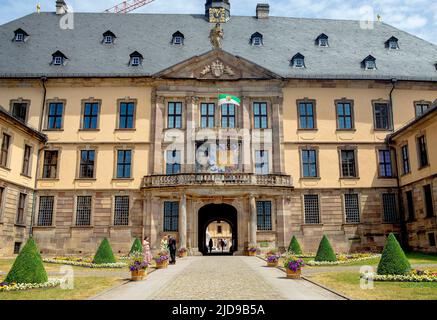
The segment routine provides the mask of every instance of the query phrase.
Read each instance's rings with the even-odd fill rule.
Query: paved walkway
[[[191,257],[183,259],[179,259],[176,265],[164,270],[158,270],[149,275],[147,280],[139,282],[131,282],[106,292],[94,298],[100,300],[175,300],[179,299],[194,300],[210,300],[214,299],[233,300],[239,299],[248,300],[278,300],[282,299],[291,300],[340,299],[342,298],[305,280],[290,280],[285,277],[285,273],[276,268],[267,268],[264,261],[255,257],[231,256],[211,256],[207,257]]]

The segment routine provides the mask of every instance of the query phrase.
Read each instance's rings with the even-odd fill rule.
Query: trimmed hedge
[[[26,284],[40,284],[48,282],[48,276],[43,264],[43,262],[37,246],[33,238],[29,238],[26,244],[21,251],[15,260],[14,263],[5,280],[5,282],[9,283]]]
[[[116,263],[116,260],[109,242],[107,238],[104,238],[99,247],[93,259],[93,263],[95,264],[99,264]]]
[[[315,259],[315,261],[321,262],[319,261],[328,261],[333,262],[337,261],[337,258],[335,253],[327,237],[324,235],[319,245],[319,246]]]
[[[288,251],[293,253],[297,255],[298,255],[302,254],[302,250],[298,241],[296,237],[295,238],[294,234],[290,242],[288,249]]]
[[[411,271],[411,266],[405,254],[396,238],[393,233],[390,233],[387,239],[387,241],[382,253],[381,259],[378,265],[377,272],[378,275],[404,275]]]
[[[129,254],[131,254],[135,252],[139,252],[143,253],[143,248],[141,242],[138,238],[135,238],[135,239],[131,247]]]

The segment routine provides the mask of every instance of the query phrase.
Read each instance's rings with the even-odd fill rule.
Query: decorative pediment
[[[278,75],[258,65],[243,58],[233,55],[222,50],[213,50],[199,56],[196,56],[155,74],[155,77],[162,78],[185,79],[214,80],[228,80],[251,79],[266,79],[281,78]]]

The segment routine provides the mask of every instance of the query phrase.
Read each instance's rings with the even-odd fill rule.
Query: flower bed
[[[49,281],[45,283],[36,284],[20,283],[21,284],[14,283],[7,284],[6,282],[0,283],[0,292],[21,291],[25,290],[38,289],[52,288],[56,287],[60,285],[62,281],[58,279],[50,279]]]
[[[86,258],[64,257],[57,257],[55,258],[43,258],[43,261],[47,263],[60,264],[76,266],[91,268],[122,268],[127,266],[128,265],[124,262],[109,263],[103,264],[96,264],[92,263],[92,258],[90,261]]]
[[[363,261],[378,258],[382,255],[378,254],[366,254],[360,253],[358,254],[349,254],[347,255],[343,254],[337,255],[337,261],[319,261],[311,260],[306,263],[309,266],[319,266],[338,265],[345,264],[353,262]]]
[[[425,270],[426,271],[414,270],[408,274],[402,275],[380,275],[373,273],[369,273],[361,274],[360,278],[367,280],[370,280],[384,282],[437,282],[437,271]]]

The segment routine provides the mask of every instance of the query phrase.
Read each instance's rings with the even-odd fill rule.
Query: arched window
[[[179,30],[172,35],[172,44],[175,45],[183,45],[184,43],[184,36]]]
[[[321,47],[328,47],[329,45],[328,40],[328,36],[326,34],[322,33],[316,39],[316,45],[317,45]]]
[[[395,50],[399,49],[399,45],[398,42],[399,40],[395,37],[393,36],[389,38],[385,43],[386,48],[388,48],[390,50]]]
[[[258,32],[254,32],[256,33],[252,34],[250,41],[251,45],[256,46],[262,46],[263,44],[263,35]]]
[[[295,68],[305,68],[305,58],[302,54],[298,53],[296,55],[292,57],[291,62],[291,66]]]
[[[377,69],[376,66],[376,60],[373,56],[369,55],[362,61],[362,67],[366,70],[373,70]]]
[[[138,52],[136,51],[130,54],[130,60],[129,65],[132,66],[138,66],[142,64],[143,56]]]

